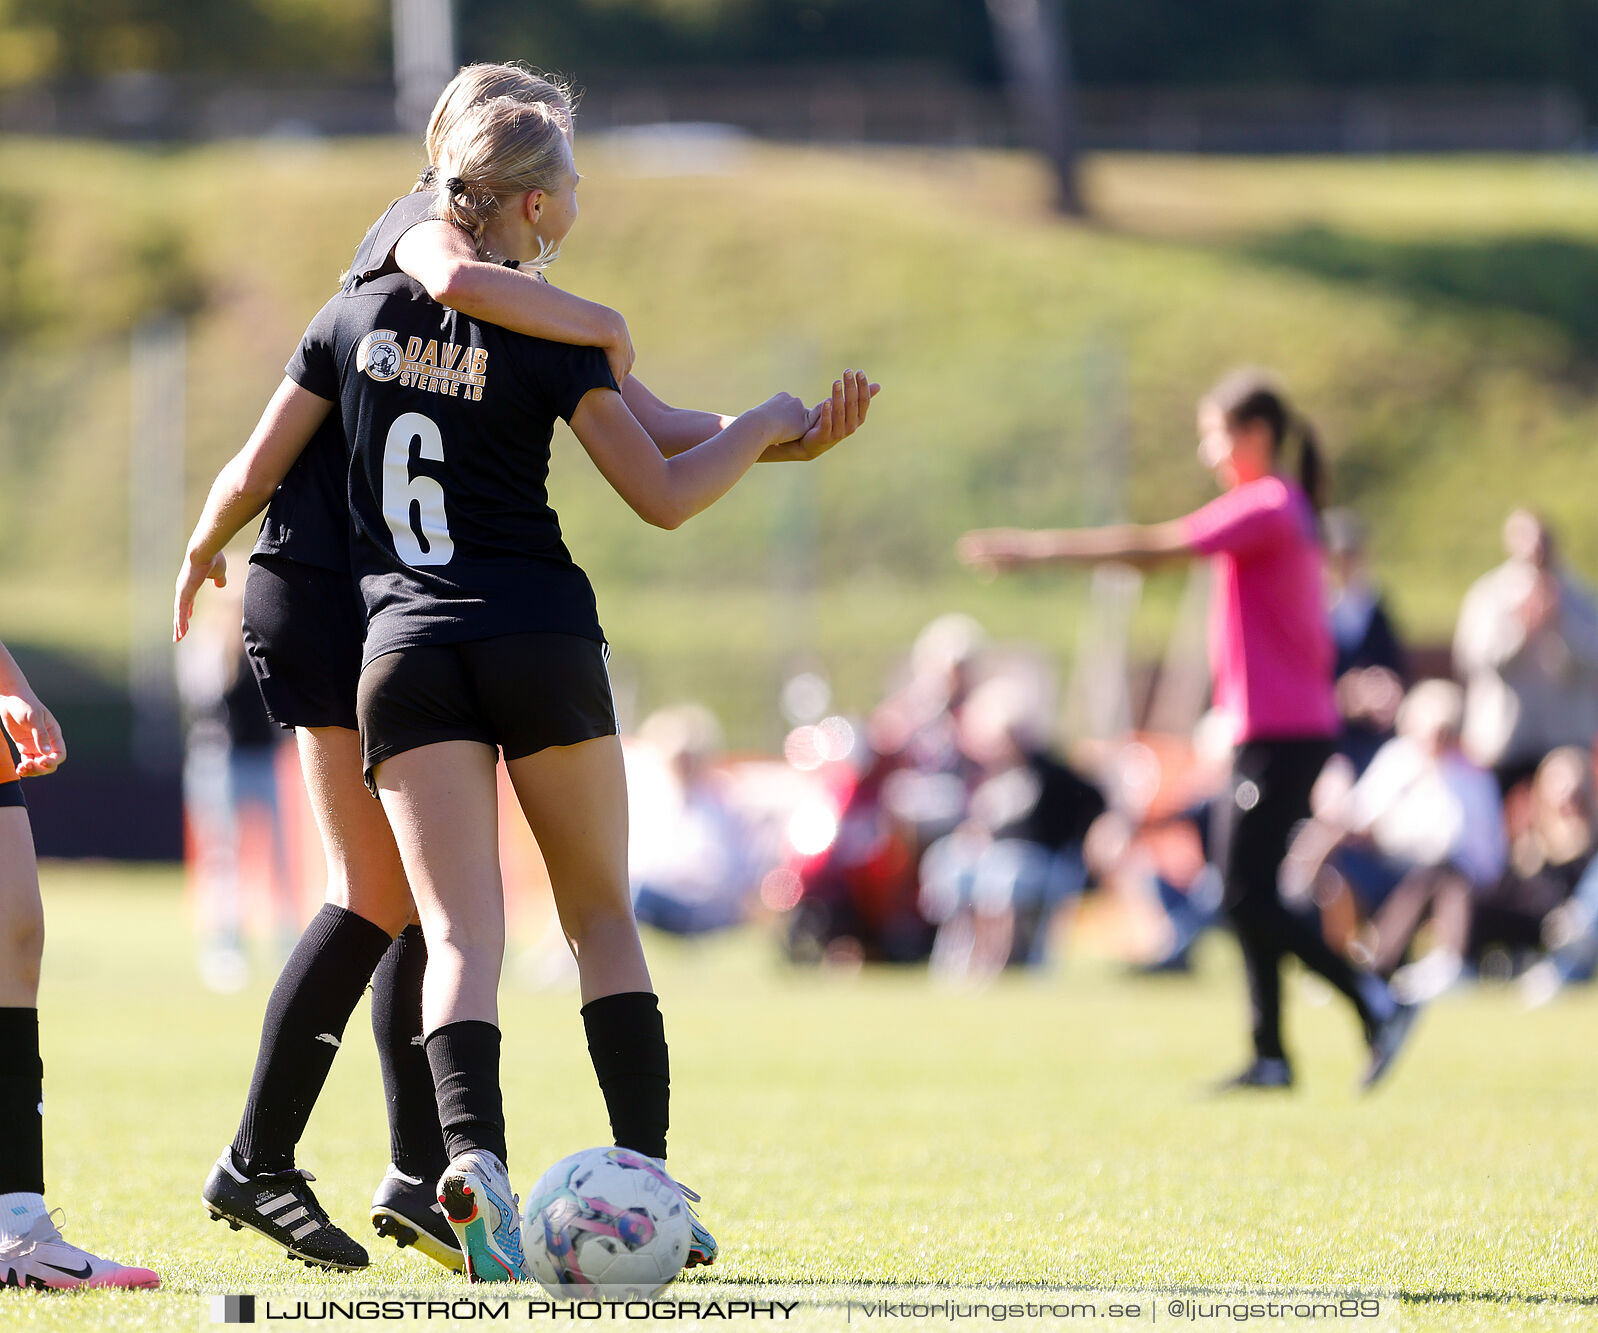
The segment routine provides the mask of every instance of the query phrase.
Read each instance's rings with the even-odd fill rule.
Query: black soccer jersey
[[[393,254],[400,240],[409,229],[419,223],[437,219],[437,196],[431,191],[409,193],[394,201],[385,212],[372,226],[357,249],[346,278],[345,286],[394,272]]]
[[[346,483],[349,452],[337,410],[320,427],[274,493],[253,553],[277,555],[314,566],[341,572],[349,570],[350,525]],[[393,253],[401,237],[415,224],[435,218],[436,195],[415,192],[397,199],[371,226],[356,251],[345,282],[346,290],[375,275],[393,271]],[[306,361],[303,342],[284,372],[304,389],[334,402],[339,398],[338,378],[332,367]]]
[[[591,586],[566,549],[545,489],[554,419],[568,419],[590,389],[617,387],[602,350],[535,339],[468,318],[433,302],[408,276],[394,273],[340,293],[317,314],[297,354],[310,376],[338,378],[343,431],[352,449],[347,491],[354,524],[353,564],[369,615],[364,662],[400,648],[545,630],[603,640]]]

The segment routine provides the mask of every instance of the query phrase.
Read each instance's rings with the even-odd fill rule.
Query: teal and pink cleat
[[[702,1201],[700,1195],[673,1178],[667,1170],[663,1159],[646,1157],[682,1194],[687,1210],[691,1231],[690,1245],[684,1268],[713,1265],[719,1253],[719,1244],[699,1218],[693,1205]]]
[[[474,1149],[455,1158],[438,1181],[438,1200],[463,1252],[467,1274],[471,1282],[517,1282],[529,1280],[523,1253],[519,1201],[511,1190],[506,1167],[491,1153]]]

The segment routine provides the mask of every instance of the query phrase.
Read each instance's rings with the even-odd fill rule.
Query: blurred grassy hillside
[[[968,525],[1164,517],[1210,494],[1192,455],[1192,402],[1217,375],[1239,361],[1276,367],[1322,430],[1337,461],[1338,497],[1370,515],[1382,572],[1410,629],[1444,635],[1466,583],[1497,558],[1498,521],[1514,502],[1547,509],[1579,566],[1598,574],[1598,171],[1586,160],[1319,161],[1103,158],[1087,170],[1097,223],[1069,228],[1046,212],[1047,182],[1024,156],[989,153],[732,148],[706,172],[672,174],[664,157],[596,138],[579,143],[583,215],[552,278],[629,316],[643,379],[669,400],[738,411],[782,386],[813,399],[844,366],[864,366],[886,385],[867,431],[815,468],[765,467],[727,501],[675,534],[645,528],[606,487],[568,435],[558,441],[552,491],[576,556],[593,573],[624,681],[637,681],[642,706],[682,693],[711,694],[739,719],[763,714],[783,656],[816,652],[837,677],[845,705],[864,705],[893,655],[925,618],[958,605],[998,632],[1069,652],[1082,583],[1069,575],[982,586],[956,567],[951,542]],[[222,461],[243,441],[305,323],[329,293],[367,223],[422,165],[408,142],[239,142],[172,151],[0,139],[0,633],[43,646],[83,650],[110,666],[126,651],[126,331],[140,315],[171,306],[189,315],[188,514]],[[1141,630],[1151,644],[1167,621],[1175,584],[1157,584]]]

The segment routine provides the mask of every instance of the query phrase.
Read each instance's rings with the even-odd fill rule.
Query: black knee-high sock
[[[258,1056],[247,1101],[233,1147],[240,1165],[252,1175],[292,1168],[295,1148],[326,1079],[349,1018],[377,964],[391,942],[387,932],[354,912],[326,903],[306,929],[291,954],[269,998]]]
[[[669,1115],[669,1056],[656,995],[646,992],[629,992],[599,998],[581,1008],[591,1057],[604,1096],[616,1145],[656,1158],[665,1158]]]
[[[371,1018],[385,1090],[393,1164],[403,1173],[432,1182],[444,1169],[448,1161],[440,1126],[432,1074],[422,1036],[422,984],[428,955],[421,928],[413,924],[401,933],[385,953],[373,977]]]
[[[500,1078],[500,1030],[493,1024],[478,1020],[466,1020],[442,1026],[427,1037],[425,1048],[436,1093],[437,1110],[447,1154],[451,1159],[469,1150],[486,1149],[508,1165]]]
[[[43,1193],[42,1075],[37,1008],[0,1008],[0,1193]]]

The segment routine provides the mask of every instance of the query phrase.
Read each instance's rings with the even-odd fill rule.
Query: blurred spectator
[[[1542,939],[1550,955],[1529,969],[1520,981],[1522,998],[1529,1007],[1536,1007],[1553,999],[1563,987],[1573,982],[1591,979],[1598,967],[1598,868],[1598,860],[1594,860],[1581,878],[1571,898],[1548,914],[1542,925]]]
[[[1192,949],[1205,930],[1224,924],[1223,889],[1220,871],[1210,858],[1210,833],[1215,817],[1212,804],[1206,804],[1187,808],[1167,823],[1182,822],[1189,824],[1198,843],[1202,860],[1194,874],[1184,884],[1155,868],[1147,877],[1159,907],[1165,917],[1167,933],[1165,947],[1156,957],[1135,967],[1134,971],[1143,975],[1191,971]]]
[[[1467,683],[1463,746],[1474,761],[1492,769],[1504,793],[1533,773],[1545,754],[1564,744],[1590,749],[1598,732],[1598,605],[1591,591],[1562,566],[1548,526],[1527,510],[1514,510],[1505,521],[1503,539],[1509,559],[1473,584],[1462,604],[1454,641],[1455,672]]]
[[[1575,747],[1561,747],[1544,758],[1531,785],[1527,826],[1512,842],[1509,869],[1498,884],[1473,900],[1466,939],[1441,941],[1478,967],[1489,948],[1504,948],[1519,953],[1541,949],[1546,920],[1575,893],[1579,883],[1590,874],[1598,878],[1593,856],[1598,848],[1598,822],[1591,754]]]
[[[857,964],[864,961],[917,962],[927,958],[932,932],[916,906],[915,831],[893,815],[883,795],[885,781],[896,774],[893,757],[877,754],[868,746],[858,746],[859,763],[832,762],[820,771],[818,788],[812,801],[794,812],[788,833],[789,856],[778,874],[791,888],[784,896],[783,946],[791,962]]]
[[[1009,964],[1040,965],[1046,957],[1050,924],[1059,908],[1079,895],[1088,877],[1083,848],[1090,828],[1107,810],[1102,793],[1047,750],[1040,712],[1025,685],[1005,676],[985,681],[970,696],[960,717],[959,742],[963,752],[980,774],[962,824],[930,847],[921,863],[920,901],[923,914],[939,927],[931,958],[935,970],[949,976],[990,977]]]
[[[1356,776],[1364,771],[1379,747],[1393,735],[1394,720],[1408,680],[1406,656],[1382,600],[1369,576],[1365,524],[1352,510],[1340,508],[1327,511],[1322,518],[1330,596],[1328,612],[1335,654],[1336,699],[1342,725],[1337,748],[1352,764]]]
[[[830,800],[832,835],[821,848],[796,847],[788,871],[800,887],[785,926],[785,948],[794,961],[920,961],[927,956],[933,934],[917,903],[917,866],[927,845],[951,831],[964,815],[972,766],[959,746],[959,718],[976,680],[988,639],[983,627],[967,615],[952,613],[936,618],[919,633],[908,656],[908,673],[871,715],[857,762],[847,773],[833,765]]]
[[[1370,949],[1375,970],[1386,976],[1400,964],[1428,911],[1434,912],[1446,937],[1464,940],[1472,894],[1495,884],[1504,871],[1506,851],[1501,800],[1491,776],[1469,761],[1458,746],[1463,712],[1463,692],[1451,681],[1427,680],[1410,690],[1398,712],[1396,737],[1383,746],[1343,802],[1318,814],[1297,836],[1284,869],[1284,891],[1301,900],[1312,885],[1323,900],[1330,885],[1346,885],[1365,912],[1371,913],[1375,940]]]
[[[750,830],[734,805],[724,777],[716,768],[723,742],[720,725],[709,710],[697,704],[686,704],[654,712],[640,727],[638,738],[660,763],[662,782],[653,790],[630,850],[630,876],[637,920],[673,934],[700,935],[741,923],[760,874]]]
[[[1144,873],[1167,924],[1166,946],[1156,957],[1134,969],[1144,975],[1190,971],[1192,948],[1204,931],[1224,923],[1223,888],[1220,869],[1213,861],[1211,836],[1215,819],[1215,803],[1227,789],[1231,766],[1231,735],[1229,718],[1213,709],[1202,715],[1192,734],[1194,764],[1186,775],[1175,813],[1140,825],[1144,832],[1184,825],[1190,833],[1197,860],[1179,868],[1157,862]]]
[[[1503,904],[1488,904],[1489,912],[1473,922],[1470,949],[1473,955],[1490,943],[1539,944],[1549,949],[1548,957],[1530,967],[1521,979],[1522,996],[1530,1006],[1548,1002],[1567,983],[1590,978],[1598,961],[1598,813],[1589,753],[1566,747],[1550,755],[1539,770],[1533,788],[1533,828],[1540,830],[1535,847],[1527,849],[1545,858],[1529,872],[1527,891]]]
[[[220,993],[236,992],[248,982],[249,966],[244,941],[244,909],[241,865],[245,823],[252,811],[268,834],[272,927],[278,949],[285,957],[300,929],[287,842],[278,796],[276,761],[284,734],[270,722],[244,651],[238,599],[217,598],[214,612],[198,619],[178,658],[178,683],[187,721],[183,782],[186,820],[193,852],[200,943],[199,972],[206,987]]]
[[[1443,889],[1434,906],[1432,944],[1427,954],[1393,974],[1394,989],[1417,999],[1432,999],[1452,987],[1495,946],[1524,952],[1539,946],[1545,922],[1567,900],[1592,868],[1598,826],[1595,822],[1591,755],[1575,747],[1563,747],[1547,756],[1537,770],[1530,788],[1526,826],[1514,842],[1510,867],[1497,884],[1467,895],[1456,886]],[[1598,897],[1598,887],[1588,890]]]
[[[975,683],[988,638],[981,625],[969,616],[951,612],[932,621],[918,634],[908,657],[908,678],[879,705],[869,721],[868,738],[872,749],[894,773],[885,780],[883,795],[894,815],[914,830],[918,850],[950,830],[964,812],[973,766],[960,745],[960,715]]]

